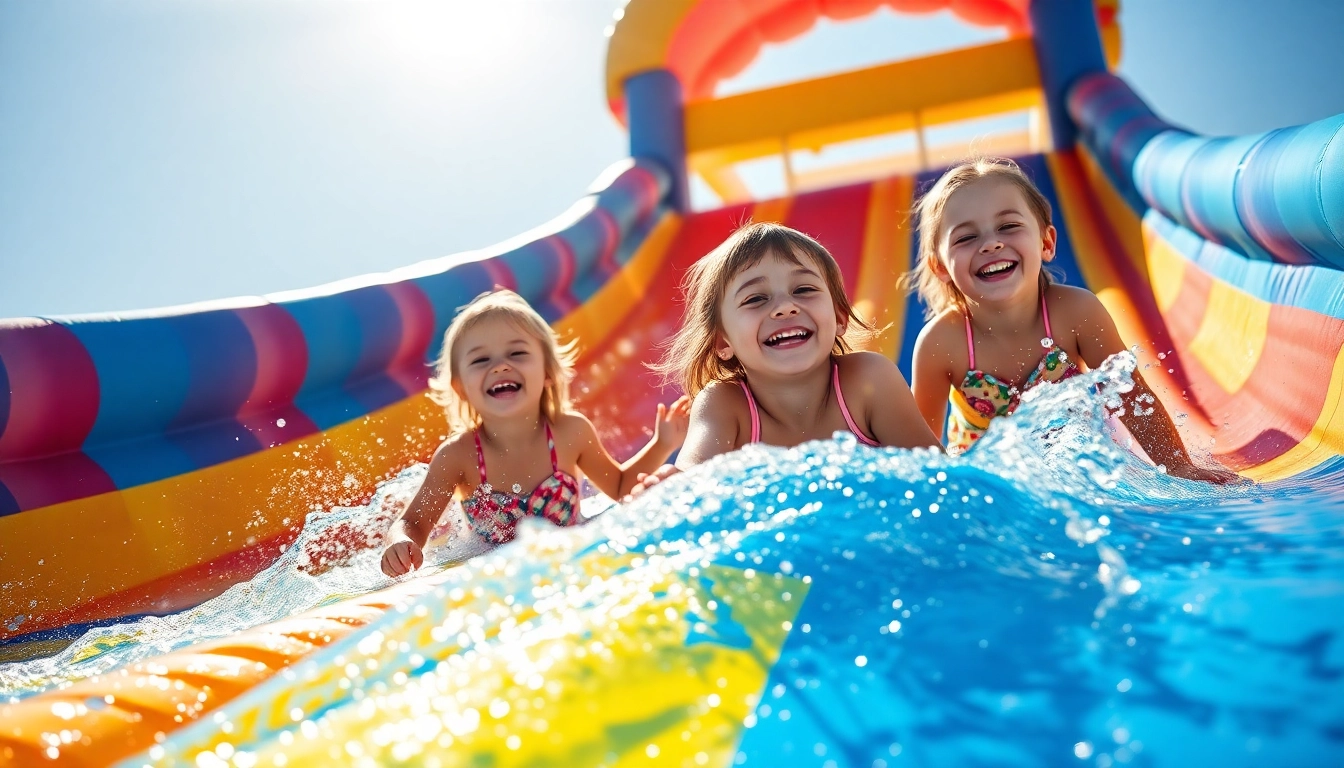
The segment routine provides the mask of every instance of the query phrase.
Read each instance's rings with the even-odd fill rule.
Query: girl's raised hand
[[[683,394],[670,407],[660,403],[657,408],[657,415],[654,428],[654,441],[661,447],[670,451],[680,448],[686,437],[689,426],[691,399]]]

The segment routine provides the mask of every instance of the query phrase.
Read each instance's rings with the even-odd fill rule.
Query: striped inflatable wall
[[[1090,236],[1087,281],[1124,325],[1127,340],[1149,341],[1162,358],[1147,356],[1151,374],[1168,392],[1168,405],[1192,415],[1190,426],[1212,441],[1214,455],[1253,478],[1271,480],[1306,472],[1338,470],[1344,449],[1344,212],[1344,114],[1310,124],[1243,137],[1211,138],[1195,136],[1161,121],[1117,76],[1098,73],[1082,80],[1071,93],[1070,109],[1080,127],[1084,148],[1055,156],[1056,181],[1070,189],[1077,203],[1064,211],[1069,231]]]
[[[488,252],[452,257],[304,291],[141,313],[0,320],[0,639],[141,613],[163,613],[197,603],[267,566],[296,535],[307,512],[367,499],[375,484],[430,454],[446,430],[441,412],[421,396],[442,333],[459,307],[498,284],[518,291],[552,322],[574,311],[619,272],[660,217],[668,176],[655,164],[627,161],[602,174],[589,195],[556,221]]]

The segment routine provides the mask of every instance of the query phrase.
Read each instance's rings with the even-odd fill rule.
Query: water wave
[[[722,567],[802,579],[809,584],[769,677],[746,718],[737,761],[750,765],[884,766],[903,759],[914,764],[1000,765],[1316,765],[1344,758],[1344,545],[1340,534],[1344,497],[1337,475],[1313,475],[1269,486],[1219,488],[1169,477],[1115,442],[1106,413],[1129,383],[1132,357],[1060,384],[1033,390],[1015,417],[998,420],[968,455],[866,448],[847,435],[787,449],[753,445],[678,475],[632,503],[611,507],[588,527],[545,535],[566,537],[567,547],[542,546],[531,527],[516,542],[462,568],[463,584],[479,569],[547,620],[548,604],[531,589],[538,570],[550,568],[577,587],[592,588],[589,577],[566,564],[588,551],[661,556],[681,567]],[[347,595],[382,588],[376,539],[424,476],[417,466],[385,485],[372,505],[311,517],[302,537],[272,568],[193,611],[93,631],[53,659],[0,667],[1,690],[13,696],[271,620]],[[453,536],[426,552],[435,568],[473,555]]]

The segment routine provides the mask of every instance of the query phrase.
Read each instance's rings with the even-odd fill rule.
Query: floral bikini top
[[[951,406],[947,421],[947,448],[950,453],[958,454],[967,450],[984,434],[993,418],[1011,414],[1018,407],[1022,393],[1044,382],[1052,383],[1080,374],[1081,370],[1053,340],[1044,294],[1042,294],[1041,306],[1046,335],[1041,341],[1042,346],[1048,350],[1020,388],[1004,383],[991,374],[976,369],[972,328],[969,314],[965,315],[966,330],[969,355],[969,369],[960,387],[950,389],[949,401]]]
[[[578,483],[574,477],[559,469],[551,428],[548,423],[544,424],[553,472],[524,497],[520,484],[513,484],[512,493],[494,489],[488,481],[484,456],[478,431],[474,433],[480,482],[473,493],[462,502],[462,506],[473,530],[483,539],[492,544],[503,544],[514,538],[518,520],[529,516],[542,518],[562,527],[580,524]]]

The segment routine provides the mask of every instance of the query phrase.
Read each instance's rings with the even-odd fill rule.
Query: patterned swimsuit
[[[473,530],[486,542],[497,545],[514,539],[518,520],[529,516],[542,518],[562,527],[580,524],[578,483],[574,477],[559,469],[551,428],[548,423],[544,423],[553,473],[543,480],[528,495],[521,495],[522,488],[515,483],[513,494],[494,489],[487,480],[486,466],[479,433],[474,433],[480,482],[474,492],[461,503]]]
[[[1022,393],[1042,383],[1054,383],[1080,374],[1081,370],[1053,340],[1045,299],[1043,293],[1041,306],[1046,335],[1041,344],[1048,350],[1020,388],[1005,384],[991,374],[976,369],[972,329],[969,314],[965,318],[970,367],[960,387],[950,389],[949,400],[951,407],[947,422],[947,446],[949,453],[958,454],[968,450],[987,430],[992,419],[1011,414],[1019,405]]]

